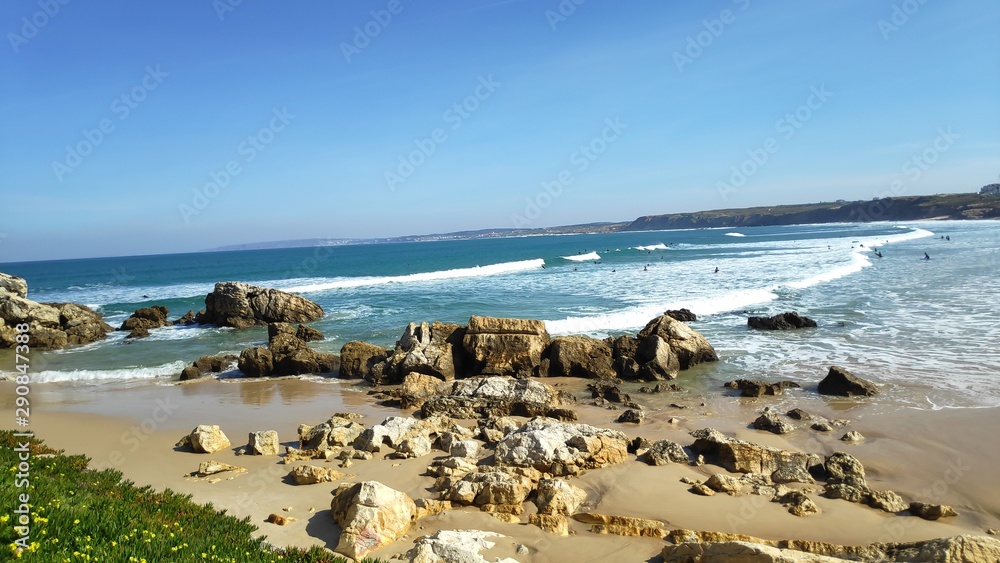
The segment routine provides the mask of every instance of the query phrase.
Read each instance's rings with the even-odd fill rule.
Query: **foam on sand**
[[[595,252],[590,252],[590,253],[578,255],[568,256],[561,257],[566,260],[573,261],[584,261],[599,260],[602,258]]]
[[[491,265],[391,276],[353,277],[325,279],[314,283],[282,288],[283,292],[306,293],[338,289],[365,287],[389,284],[402,284],[462,278],[483,277],[514,273],[542,268],[545,263],[542,258],[528,260],[500,263]]]

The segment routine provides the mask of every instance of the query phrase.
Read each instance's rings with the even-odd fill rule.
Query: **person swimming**
[[[646,266],[644,266],[643,271],[648,271],[648,267]]]

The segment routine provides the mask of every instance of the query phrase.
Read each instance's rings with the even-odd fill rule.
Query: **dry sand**
[[[874,400],[828,400],[806,389],[779,398],[741,399],[719,391],[652,395],[637,394],[638,385],[628,387],[634,399],[649,408],[646,420],[639,426],[614,423],[619,411],[578,404],[581,422],[622,430],[629,435],[691,443],[688,431],[711,426],[729,435],[760,443],[821,454],[844,450],[863,461],[874,489],[893,489],[906,499],[954,505],[961,516],[933,522],[810,494],[822,512],[811,517],[794,517],[781,506],[754,495],[701,497],[690,493],[680,478],[702,479],[723,469],[716,466],[650,466],[634,459],[624,465],[587,472],[574,481],[588,492],[587,511],[659,519],[670,527],[744,533],[771,539],[792,538],[849,544],[926,539],[1000,528],[1000,438],[1000,408],[929,411],[887,406]],[[274,545],[335,546],[339,531],[329,516],[330,493],[337,483],[297,486],[286,480],[290,468],[272,457],[235,456],[251,431],[276,429],[284,445],[297,445],[297,425],[319,423],[336,412],[349,411],[365,415],[361,422],[371,426],[402,411],[374,404],[364,388],[334,380],[274,379],[270,380],[212,380],[181,384],[83,385],[39,384],[32,387],[32,430],[52,446],[92,457],[95,467],[115,467],[139,484],[179,491],[241,517],[249,516]],[[527,524],[506,524],[470,507],[421,520],[408,536],[372,554],[385,559],[408,550],[413,539],[440,529],[483,529],[506,535],[486,558],[511,556],[523,561],[646,561],[657,557],[663,545],[662,540],[595,535],[583,524],[571,521],[571,537],[555,537]],[[433,498],[431,477],[420,475],[440,452],[412,460],[377,459],[357,462],[346,470],[345,482],[375,479],[415,497]],[[795,405],[825,417],[850,419],[850,425],[825,434],[808,429],[808,424],[783,437],[746,427],[768,404],[783,412]],[[219,424],[234,447],[215,454],[198,454],[174,449],[174,443],[198,424]],[[245,467],[249,472],[215,482],[186,476],[208,459]],[[13,385],[0,382],[0,416],[13,420]],[[292,516],[298,521],[282,528],[264,522],[270,512]],[[548,379],[584,399],[583,381]],[[845,430],[859,430],[867,439],[857,446],[838,441]],[[515,556],[514,548],[521,543],[530,549],[529,556]]]

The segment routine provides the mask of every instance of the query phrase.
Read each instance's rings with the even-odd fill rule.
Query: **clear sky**
[[[229,244],[302,238],[380,237],[494,227],[541,226],[632,219],[641,215],[757,205],[967,191],[998,180],[1000,162],[1000,7],[995,0],[847,0],[836,2],[721,0],[690,2],[579,0],[414,0],[259,2],[232,0],[179,2],[7,0],[0,4],[3,142],[0,160],[0,261],[195,251]]]

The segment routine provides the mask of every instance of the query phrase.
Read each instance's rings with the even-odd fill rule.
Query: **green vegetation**
[[[190,497],[167,490],[158,492],[122,479],[122,473],[115,470],[92,471],[87,468],[89,459],[84,456],[67,456],[36,439],[30,439],[30,487],[17,489],[18,453],[14,450],[27,440],[15,437],[12,431],[0,430],[0,465],[6,473],[0,491],[0,560],[17,559],[50,562],[102,561],[119,562],[204,561],[235,562],[333,562],[345,560],[317,546],[307,551],[298,549],[275,549],[263,543],[263,537],[255,537],[256,528],[248,518],[242,520],[191,501]],[[20,505],[19,495],[26,492],[30,495],[30,539],[26,550],[16,543],[21,534],[15,530],[18,515],[14,512]]]

